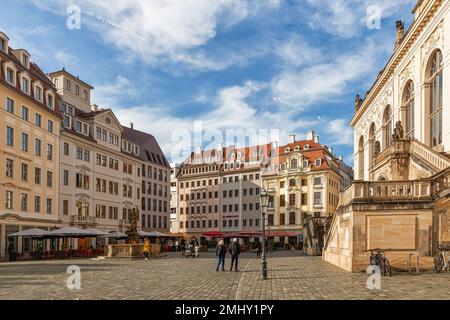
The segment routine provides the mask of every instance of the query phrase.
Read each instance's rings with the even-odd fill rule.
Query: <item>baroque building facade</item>
[[[339,205],[328,233],[323,258],[328,261],[350,271],[360,271],[367,267],[371,250],[376,248],[389,249],[386,254],[394,265],[404,269],[409,258],[419,262],[421,268],[430,268],[438,245],[450,241],[448,228],[450,213],[449,191],[450,165],[450,91],[446,90],[450,82],[450,2],[438,0],[422,0],[417,3],[413,11],[414,21],[405,34],[403,22],[397,21],[397,37],[393,54],[364,99],[357,96],[355,100],[355,113],[350,125],[354,128],[354,161],[357,181],[340,195]]]
[[[61,118],[59,112],[59,101],[53,84],[36,64],[32,62],[30,54],[24,49],[14,49],[9,46],[9,39],[4,33],[0,32],[0,99],[1,103],[0,114],[0,165],[2,169],[0,173],[0,259],[6,255],[9,245],[14,251],[22,247],[30,251],[33,243],[29,240],[15,239],[8,242],[8,235],[37,226],[47,230],[61,225],[58,214],[59,188],[59,142]],[[49,248],[50,242],[41,244]]]

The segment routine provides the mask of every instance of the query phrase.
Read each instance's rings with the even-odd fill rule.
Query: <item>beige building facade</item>
[[[61,154],[60,159],[60,197],[59,206],[60,218],[64,226],[73,226],[83,228],[95,228],[106,231],[126,231],[129,226],[128,216],[133,208],[141,209],[141,194],[142,176],[141,172],[143,163],[139,157],[140,153],[140,146],[125,137],[123,128],[111,109],[99,109],[96,105],[90,106],[90,95],[93,88],[65,70],[61,70],[50,74],[52,80],[62,101],[61,106],[63,129],[60,141]],[[77,247],[83,247],[90,244],[84,239],[78,241]]]
[[[8,239],[8,235],[17,232],[30,228],[37,227],[49,230],[61,225],[58,215],[59,163],[59,140],[61,119],[59,112],[59,101],[52,83],[36,64],[32,62],[30,54],[24,49],[15,50],[9,47],[9,39],[4,33],[0,32],[0,99],[1,103],[0,114],[0,165],[2,169],[0,173],[0,259],[4,259],[11,244],[13,251],[32,250],[32,242],[28,240],[16,239]],[[40,244],[49,248],[50,242]]]
[[[355,273],[368,267],[370,250],[378,248],[387,249],[386,255],[393,265],[406,270],[408,260],[419,261],[420,268],[431,268],[438,245],[449,243],[448,230],[450,211],[449,193],[450,189],[450,99],[450,91],[446,89],[450,80],[449,58],[450,38],[450,2],[437,0],[418,1],[413,11],[415,18],[407,33],[403,29],[403,22],[397,22],[397,39],[393,54],[364,100],[358,97],[355,101],[355,114],[351,123],[355,133],[355,169],[357,180],[352,186],[340,194],[339,205],[328,232],[323,259]]]

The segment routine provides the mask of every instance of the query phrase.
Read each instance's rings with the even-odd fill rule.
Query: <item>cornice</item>
[[[434,1],[430,1],[420,16],[414,21],[405,37],[389,60],[385,68],[375,82],[369,93],[358,110],[353,117],[350,123],[351,127],[354,127],[357,122],[367,110],[368,106],[370,106],[377,97],[386,83],[388,82],[394,73],[396,68],[401,62],[404,57],[425,28],[434,15],[442,4],[444,0],[436,0]]]

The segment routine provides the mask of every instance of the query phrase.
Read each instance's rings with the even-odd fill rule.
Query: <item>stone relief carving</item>
[[[400,140],[404,138],[404,132],[403,127],[401,123],[401,121],[397,121],[395,126],[394,131],[392,135],[392,141],[395,141],[393,142]]]
[[[415,66],[414,63],[414,56],[412,59],[405,68],[402,72],[399,77],[399,88],[401,89],[400,92],[403,92],[403,89],[406,82],[411,79],[414,81]],[[401,100],[401,95],[399,95],[399,96]]]
[[[422,46],[422,66],[426,63],[425,59],[427,59],[431,53],[431,51],[435,49],[437,46],[441,45],[442,48],[444,43],[443,21],[441,22],[440,22],[436,29],[425,42]]]

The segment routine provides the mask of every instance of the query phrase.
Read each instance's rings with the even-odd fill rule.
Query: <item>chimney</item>
[[[277,141],[273,141],[272,140],[271,145],[272,150],[276,150],[278,148],[278,144]]]
[[[314,142],[319,143],[319,136],[314,136]]]
[[[314,131],[312,130],[308,130],[306,136],[306,140],[310,141],[314,140]]]
[[[289,137],[289,144],[292,144],[296,142],[296,135],[294,134],[290,134]]]
[[[396,39],[395,48],[397,48],[400,43],[401,43],[403,39],[405,34],[404,27],[404,22],[400,20],[398,21],[396,21],[396,30],[397,28]]]
[[[91,110],[94,111],[98,111],[99,109],[98,105],[97,104],[93,104],[92,106],[91,104]]]
[[[133,131],[134,128],[134,126],[133,122],[130,122],[130,127]]]

